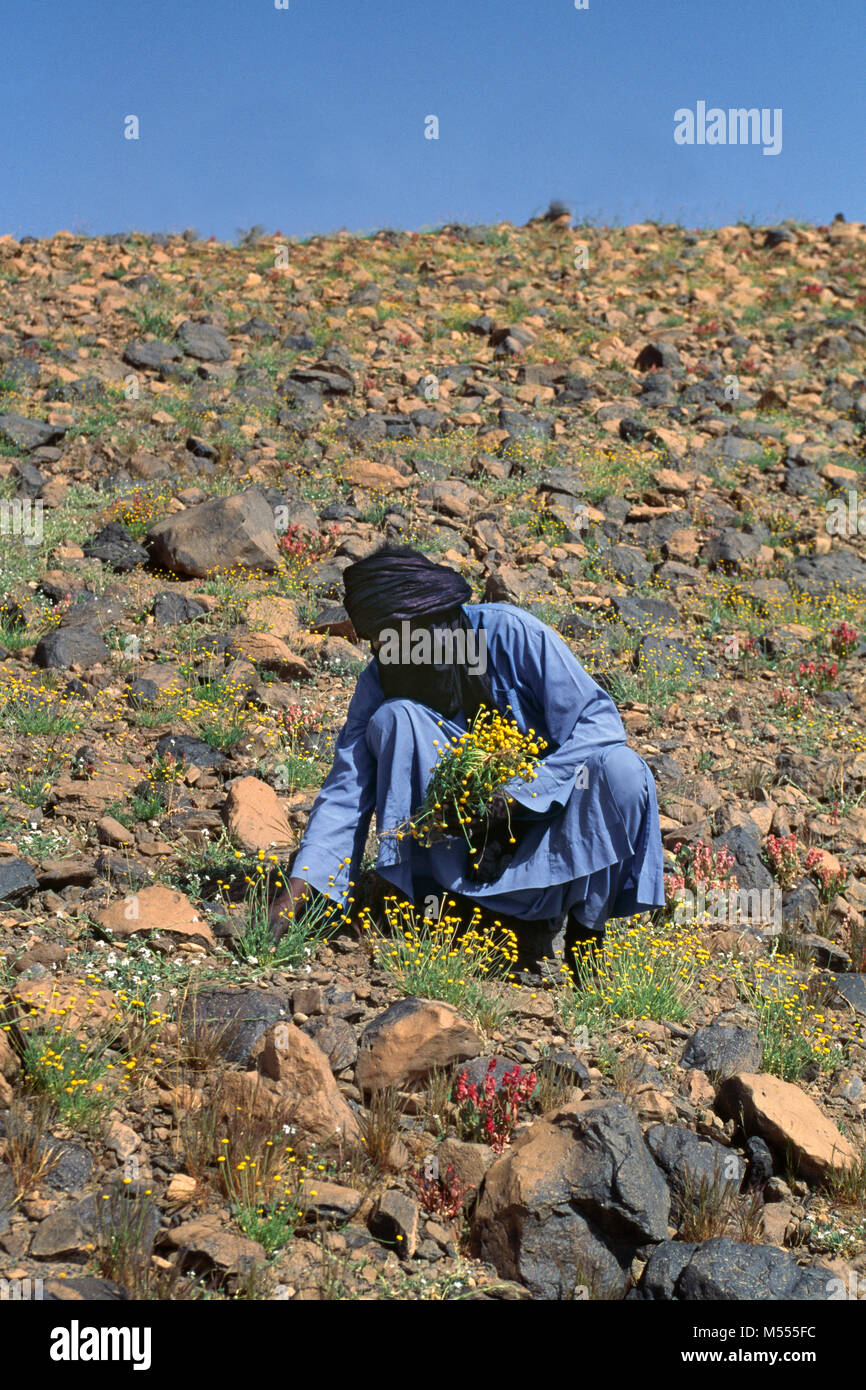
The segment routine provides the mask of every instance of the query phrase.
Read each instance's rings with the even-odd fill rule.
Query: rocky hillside
[[[856,1297],[866,1281],[866,687],[862,664],[866,561],[866,226],[846,223],[690,230],[653,224],[610,229],[577,226],[557,210],[528,224],[290,239],[253,230],[234,246],[183,235],[0,241],[0,1279],[40,1279],[58,1297],[333,1299],[703,1299]],[[554,627],[618,703],[632,743],[655,771],[669,871],[667,910],[612,926],[605,961],[596,971],[519,973],[495,923],[463,938],[457,910],[389,901],[368,871],[350,910],[307,914],[273,950],[265,910],[306,822],[357,677],[369,657],[340,606],[342,569],[387,538],[411,543],[462,570],[477,595],[526,607]]]

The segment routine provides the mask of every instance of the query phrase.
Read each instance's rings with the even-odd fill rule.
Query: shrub
[[[435,921],[420,916],[413,904],[402,903],[394,896],[385,897],[383,908],[387,930],[384,934],[374,925],[369,909],[362,910],[361,925],[368,932],[379,966],[388,972],[401,992],[407,995],[445,1001],[476,1021],[490,1001],[485,998],[484,986],[490,977],[504,979],[518,958],[515,934],[496,925],[494,933],[479,931],[480,911],[475,909],[468,929],[459,913],[447,911],[454,905],[444,898]]]
[[[497,1153],[501,1154],[510,1141],[520,1117],[520,1108],[529,1101],[536,1088],[537,1078],[534,1071],[525,1072],[517,1065],[505,1072],[497,1085],[496,1076],[496,1058],[490,1060],[485,1077],[480,1086],[469,1082],[465,1071],[460,1072],[454,1090],[454,1100],[459,1107],[457,1124],[462,1138],[487,1143]]]

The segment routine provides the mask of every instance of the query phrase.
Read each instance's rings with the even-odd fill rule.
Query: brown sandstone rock
[[[105,929],[122,938],[148,931],[160,931],[183,936],[198,937],[210,944],[215,944],[211,928],[189,900],[182,894],[158,884],[131,893],[96,914],[96,918]]]
[[[361,1039],[355,1079],[362,1093],[410,1084],[423,1079],[434,1070],[468,1060],[481,1054],[481,1041],[469,1023],[450,1005],[437,1001],[409,998],[398,1001],[367,1026]]]
[[[858,1154],[853,1145],[822,1112],[813,1100],[795,1085],[768,1074],[742,1073],[729,1078],[719,1090],[717,1107],[723,1116],[732,1117],[743,1124],[748,1133],[760,1135],[783,1156],[789,1149],[799,1170],[806,1179],[820,1179],[853,1166],[858,1162]]]
[[[274,511],[260,492],[249,490],[226,498],[217,497],[157,522],[147,533],[153,559],[172,573],[202,578],[215,573],[237,570],[277,572],[280,562],[276,539]]]
[[[274,672],[285,680],[305,680],[310,678],[312,673],[305,660],[291,651],[285,641],[271,633],[255,632],[244,632],[233,636],[229,654],[243,656],[262,669]]]
[[[249,1113],[269,1116],[296,1129],[298,1135],[312,1143],[354,1146],[360,1138],[359,1122],[341,1095],[327,1059],[315,1042],[292,1024],[280,1022],[269,1028],[253,1049],[257,1062],[258,1071],[226,1073],[225,1082],[226,1105],[241,1105]]]
[[[287,818],[285,807],[274,790],[266,783],[257,778],[250,776],[236,779],[230,787],[224,809],[224,817],[228,830],[240,848],[249,853],[285,848],[294,842],[295,837]]]

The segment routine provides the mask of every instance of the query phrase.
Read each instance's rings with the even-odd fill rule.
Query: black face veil
[[[380,551],[348,567],[344,572],[345,607],[359,636],[374,641],[384,629],[399,629],[408,621],[413,632],[426,628],[432,633],[447,630],[464,633],[462,642],[451,644],[451,651],[467,651],[467,636],[473,629],[460,607],[471,597],[471,588],[455,570],[435,563],[407,547]],[[481,703],[493,704],[489,682],[484,675],[469,672],[465,661],[426,662],[420,666],[405,660],[382,662],[377,658],[379,678],[386,698],[412,699],[450,718],[461,709],[471,720]],[[437,652],[437,642],[431,641],[431,652]]]

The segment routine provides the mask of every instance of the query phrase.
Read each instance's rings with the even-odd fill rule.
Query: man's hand
[[[289,920],[289,914],[296,912],[309,891],[309,886],[304,879],[294,877],[289,879],[287,890],[276,898],[271,908],[269,916],[269,924],[273,932],[274,944],[277,945],[287,929]]]
[[[495,792],[486,809],[486,813],[474,821],[470,828],[470,835],[476,847],[470,854],[465,876],[470,882],[487,883],[497,880],[511,863],[516,849],[519,833],[511,822],[510,810],[503,792]]]

